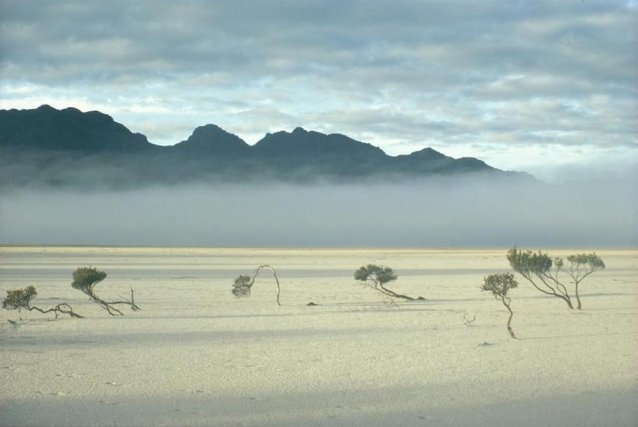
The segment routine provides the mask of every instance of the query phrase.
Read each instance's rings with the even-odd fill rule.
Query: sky
[[[454,157],[473,156],[501,169],[527,171],[547,180],[636,170],[638,95],[638,0],[479,1],[335,1],[236,0],[232,1],[64,1],[0,0],[0,108],[34,108],[42,104],[102,111],[155,144],[170,145],[186,139],[197,126],[213,123],[253,144],[267,133],[300,127],[327,133],[340,133],[378,146],[391,155],[410,153],[428,146]]]

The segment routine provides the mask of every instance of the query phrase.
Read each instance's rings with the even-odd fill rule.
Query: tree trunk
[[[559,294],[556,295],[561,298],[565,301],[569,308],[570,309],[574,309],[573,305],[569,296],[563,296]]]
[[[415,299],[406,295],[399,294],[386,288],[381,284],[379,284],[379,286],[383,291],[385,293],[390,296],[407,300],[412,301],[416,300]]]
[[[99,305],[101,305],[109,314],[113,316],[116,315],[112,312],[116,313],[123,317],[123,313],[119,310],[111,306],[110,304],[96,296],[92,291],[89,295],[92,299],[95,302]]]
[[[502,301],[503,303],[509,312],[509,317],[507,323],[507,329],[510,334],[512,338],[516,339],[515,333],[514,332],[511,326],[511,322],[513,317],[513,311],[512,311],[508,301],[503,296]]]
[[[96,295],[92,292],[88,294],[92,300],[103,307],[110,315],[115,316],[114,312],[122,317],[123,313],[112,305],[125,304],[130,306],[133,311],[137,311],[141,308],[135,304],[134,297],[134,292],[131,287],[131,301],[127,301],[125,300],[109,302],[103,300]]]
[[[578,310],[582,310],[582,304],[579,295],[579,282],[575,282],[575,296],[577,303],[577,308]]]
[[[563,299],[571,310],[574,308],[572,304],[571,300],[565,289],[565,294],[559,293],[551,286],[547,282],[542,276],[537,276],[541,281],[549,290],[549,291],[541,288],[532,280],[531,276],[523,275],[523,277],[527,280],[538,290],[545,294],[554,296]],[[555,279],[550,276],[546,276],[551,279],[555,281]]]

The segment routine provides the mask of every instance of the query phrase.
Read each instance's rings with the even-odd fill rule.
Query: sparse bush
[[[237,297],[245,297],[250,296],[251,292],[251,288],[254,282],[251,276],[245,275],[240,275],[234,280],[232,293]]]
[[[103,271],[100,271],[93,267],[78,267],[73,273],[73,278],[72,287],[81,291],[88,295],[94,294],[94,287],[107,277],[107,273]]]
[[[385,284],[396,280],[398,276],[394,272],[390,267],[369,264],[366,266],[362,266],[354,272],[354,278],[368,285],[379,292],[387,296],[413,301],[416,300],[423,300],[423,297],[414,298],[409,296],[397,293],[385,287]]]
[[[588,254],[578,254],[567,256],[567,266],[561,257],[552,258],[543,252],[521,251],[513,247],[507,254],[507,258],[512,268],[526,279],[538,290],[545,294],[554,296],[563,299],[570,309],[574,308],[571,296],[566,286],[559,277],[563,272],[569,276],[574,287],[574,294],[577,304],[577,309],[583,309],[579,293],[579,284],[592,273],[605,268],[604,261],[594,253]]]
[[[274,268],[270,265],[264,264],[265,265],[260,265],[252,276],[245,275],[241,275],[236,278],[233,283],[233,287],[232,292],[236,297],[247,297],[251,295],[251,289],[255,282],[255,280],[259,274],[263,269],[268,269],[272,272],[276,282],[277,288],[276,300],[278,305],[280,305],[280,285],[277,274]]]
[[[104,308],[110,315],[123,315],[122,311],[112,306],[120,304],[125,304],[130,306],[133,311],[140,310],[139,306],[135,305],[133,288],[131,286],[131,296],[130,300],[120,300],[107,302],[97,296],[94,291],[95,286],[107,277],[107,273],[100,271],[93,267],[78,267],[73,273],[73,278],[72,287],[86,294],[96,303]]]
[[[28,286],[25,288],[8,290],[7,295],[3,301],[2,306],[4,309],[11,310],[18,310],[19,316],[22,309],[30,311],[34,310],[44,314],[52,312],[54,313],[56,320],[60,314],[67,314],[72,317],[79,318],[83,318],[83,316],[79,315],[73,311],[71,306],[67,303],[60,303],[53,307],[46,310],[36,306],[31,306],[31,300],[37,296],[37,292],[34,286]]]
[[[502,273],[500,274],[491,274],[484,278],[484,281],[481,287],[482,290],[491,292],[496,299],[500,299],[510,313],[507,323],[507,329],[512,338],[516,338],[513,330],[511,327],[511,321],[513,317],[513,312],[510,305],[511,303],[511,299],[508,295],[509,290],[518,287],[518,283],[511,273]]]
[[[16,289],[8,290],[7,295],[3,302],[3,308],[10,310],[16,309],[19,311],[24,308],[29,307],[30,302],[37,294],[35,287],[31,286],[27,286],[26,288],[20,289]]]

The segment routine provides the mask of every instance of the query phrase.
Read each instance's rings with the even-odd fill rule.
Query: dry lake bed
[[[513,328],[520,339],[510,339],[505,326],[508,314],[504,306],[479,288],[486,274],[510,271],[503,248],[490,250],[351,249],[208,249],[69,247],[0,247],[0,288],[3,298],[9,289],[35,285],[39,294],[32,304],[46,307],[66,301],[85,319],[59,318],[32,312],[0,311],[0,426],[459,426],[638,426],[638,316],[637,251],[596,249],[608,267],[582,282],[583,311],[569,310],[563,301],[541,294],[519,276],[520,288],[512,290]],[[113,317],[70,285],[72,272],[79,266],[93,266],[109,274],[95,289],[105,300],[129,295],[132,286],[141,311],[134,312],[123,306],[124,316]],[[400,278],[387,286],[403,294],[425,297],[424,301],[394,303],[352,279],[354,269],[369,262],[391,266]],[[265,263],[275,267],[281,283],[281,306],[275,304],[275,279],[266,271],[258,278],[250,297],[239,299],[231,294],[233,279]],[[546,250],[553,256],[591,250]]]

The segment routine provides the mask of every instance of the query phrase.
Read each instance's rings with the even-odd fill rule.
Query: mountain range
[[[297,128],[290,132],[268,133],[252,147],[237,136],[211,124],[196,128],[189,138],[172,146],[161,146],[150,143],[144,135],[132,132],[109,116],[97,111],[83,112],[74,108],[57,109],[44,105],[35,109],[21,110],[0,110],[0,178],[4,187],[36,185],[95,187],[134,187],[156,184],[174,184],[192,182],[261,182],[268,180],[291,182],[310,182],[322,180],[341,182],[381,179],[400,179],[430,176],[471,176],[479,174],[517,179],[533,179],[525,173],[498,170],[475,158],[451,158],[431,148],[426,148],[408,155],[390,156],[377,147],[339,134],[328,134]]]

